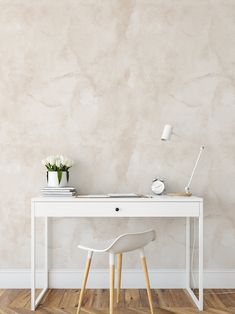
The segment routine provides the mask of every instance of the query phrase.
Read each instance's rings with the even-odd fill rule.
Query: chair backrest
[[[137,233],[130,233],[122,235],[115,239],[113,243],[110,246],[107,251],[114,254],[131,251],[142,248],[152,241],[154,241],[156,237],[156,235],[155,230],[148,230],[148,231]]]

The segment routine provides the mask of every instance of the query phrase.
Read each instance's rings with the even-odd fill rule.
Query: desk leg
[[[198,307],[199,311],[203,311],[203,205],[200,205],[200,211],[198,227],[199,227],[199,280],[199,297],[197,298],[194,293],[190,286],[190,274],[191,270],[190,261],[190,219],[186,218],[186,288],[189,294],[196,305]]]
[[[200,204],[200,208],[199,225],[199,310],[202,311],[203,309],[203,204]]]
[[[34,308],[36,308],[40,302],[47,291],[48,287],[48,217],[45,217],[44,220],[45,225],[44,223],[45,228],[44,233],[44,239],[45,243],[44,252],[45,256],[43,257],[45,258],[44,263],[44,287],[40,293],[37,297],[35,302],[34,304]]]
[[[190,289],[190,261],[191,263],[190,254],[190,222],[190,217],[186,217],[186,288],[189,289]]]
[[[34,311],[41,300],[45,294],[48,288],[48,217],[45,217],[45,229],[44,233],[45,247],[44,251],[45,255],[44,277],[44,283],[45,281],[44,287],[36,299],[35,296],[35,291],[36,283],[35,285],[36,273],[35,275],[36,269],[36,263],[35,259],[36,255],[36,231],[35,224],[36,220],[35,216],[34,205],[32,205],[31,214],[31,310]]]
[[[31,310],[34,311],[35,309],[35,217],[34,208],[34,204],[32,204],[31,209]]]
[[[44,229],[45,235],[44,233],[45,241],[44,253],[45,259],[45,268],[44,272],[46,273],[44,273],[45,279],[44,277],[45,283],[45,288],[48,288],[49,284],[48,271],[48,217],[45,217],[45,231]]]

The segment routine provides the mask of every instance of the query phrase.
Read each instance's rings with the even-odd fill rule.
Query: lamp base
[[[192,195],[192,193],[191,192],[185,193],[187,192],[173,192],[171,193],[167,193],[167,195],[172,196],[187,196],[188,197]]]

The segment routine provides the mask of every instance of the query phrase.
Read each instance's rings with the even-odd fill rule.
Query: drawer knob
[[[117,213],[120,209],[119,208],[115,208],[115,210]]]

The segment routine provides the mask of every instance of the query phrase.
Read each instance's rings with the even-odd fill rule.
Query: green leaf
[[[60,184],[62,177],[62,171],[60,170],[58,170],[57,173],[59,184]]]

